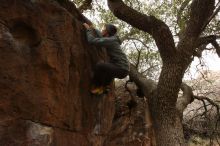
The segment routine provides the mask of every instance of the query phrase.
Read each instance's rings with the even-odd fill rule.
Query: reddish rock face
[[[111,129],[108,133],[108,137],[105,139],[104,146],[153,146],[157,145],[153,143],[151,125],[151,120],[149,116],[149,110],[148,103],[145,97],[140,98],[136,94],[136,86],[133,84],[127,84],[127,88],[128,90],[129,88],[130,92],[125,92],[124,85],[123,83],[120,83],[116,84],[116,99],[115,104],[116,102],[115,115],[112,123],[112,127]],[[133,101],[133,105],[132,103],[131,101]]]
[[[97,97],[91,96],[89,92],[92,70],[96,62],[101,60],[103,52],[95,48],[90,46],[86,43],[85,32],[81,22],[75,18],[57,3],[52,1],[30,0],[1,0],[0,9],[0,146],[23,146],[27,145],[36,146],[45,146],[49,145],[58,146],[88,146],[92,145],[97,146],[101,146],[105,138],[105,134],[109,131],[114,112],[114,99],[112,93],[101,97]]]

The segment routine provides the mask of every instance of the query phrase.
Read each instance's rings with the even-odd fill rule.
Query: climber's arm
[[[87,39],[89,43],[97,46],[107,47],[111,45],[113,41],[111,38],[107,37],[103,37],[99,38],[94,36],[93,31],[92,29],[87,29]]]

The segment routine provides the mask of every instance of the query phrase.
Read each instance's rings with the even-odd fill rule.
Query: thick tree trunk
[[[151,110],[151,114],[153,118],[153,125],[157,140],[157,145],[172,145],[170,146],[177,145],[185,145],[184,141],[183,132],[181,121],[181,117],[182,113],[180,114],[176,107],[176,103],[174,98],[177,98],[178,87],[180,86],[183,73],[180,73],[185,69],[183,69],[179,67],[181,65],[172,64],[174,65],[167,66],[165,65],[161,74],[162,75],[164,75],[159,79],[164,82],[159,82],[157,87],[155,82],[151,80],[147,79],[139,73],[137,71],[131,64],[130,78],[137,84],[137,86],[143,90],[145,96],[149,98],[149,102]],[[180,100],[178,104],[178,105],[182,105],[182,103],[180,103],[186,100]],[[172,70],[172,74],[168,72]],[[179,83],[174,81],[179,80]],[[176,80],[173,79],[176,77]],[[170,101],[174,100],[173,102]]]
[[[184,146],[185,144],[184,138],[182,124],[179,115],[175,110],[175,109],[167,111],[163,110],[157,109],[157,113],[152,111],[153,119],[154,123],[153,124],[155,125],[154,128],[156,135],[156,142],[157,146]]]
[[[157,87],[156,91],[150,99],[150,103],[151,113],[153,118],[155,131],[156,133],[156,137],[157,145],[162,146],[172,146],[185,145],[184,141],[183,130],[181,121],[180,116],[176,108],[176,101],[181,83],[182,83],[182,79],[184,71],[184,69],[180,67],[180,63],[179,65],[175,64],[165,64],[163,67]]]

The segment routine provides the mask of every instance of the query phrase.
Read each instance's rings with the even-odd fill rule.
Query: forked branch
[[[139,29],[148,33],[153,37],[156,42],[158,48],[162,59],[163,61],[168,60],[172,58],[172,56],[175,56],[176,52],[175,46],[172,34],[168,26],[162,21],[153,16],[149,16],[141,13],[133,9],[128,6],[121,0],[108,0],[108,4],[111,11],[113,12],[115,16],[122,20]]]
[[[189,58],[193,55],[195,48],[196,50],[197,45],[195,45],[195,43],[200,35],[204,29],[204,25],[205,25],[212,15],[214,11],[215,7],[215,0],[193,0],[192,4],[191,5],[190,19],[188,20],[185,31],[182,34],[181,40],[180,41],[178,45],[178,49],[182,55],[184,60],[184,58]]]
[[[216,40],[220,37],[215,35],[209,35],[211,36],[200,37],[197,42],[196,47],[198,48],[195,52],[194,56],[201,57],[201,55],[202,51],[203,51],[207,49],[206,46],[206,45],[210,44],[209,43],[213,45],[216,50],[217,55],[220,57],[220,47],[217,41]]]

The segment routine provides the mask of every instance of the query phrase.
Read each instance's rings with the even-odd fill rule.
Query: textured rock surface
[[[116,85],[116,111],[113,122],[111,130],[109,132],[108,136],[105,141],[105,146],[152,146],[152,140],[150,134],[150,127],[153,125],[149,125],[150,121],[149,122],[147,102],[145,98],[139,98],[136,94],[136,87],[132,84],[129,88],[134,100],[137,102],[137,105],[130,109],[128,108],[127,103],[130,101],[131,97],[129,93],[125,90],[124,86],[121,86],[117,87]]]
[[[40,146],[45,146],[49,145],[58,146],[62,145],[65,146],[101,146],[111,126],[114,112],[114,99],[112,93],[102,98],[92,97],[89,92],[90,82],[93,68],[95,63],[103,57],[99,55],[104,52],[98,52],[96,48],[88,46],[85,39],[85,31],[80,21],[73,17],[63,8],[59,6],[56,2],[47,0],[1,0],[0,3],[0,146],[23,146],[27,145]]]

